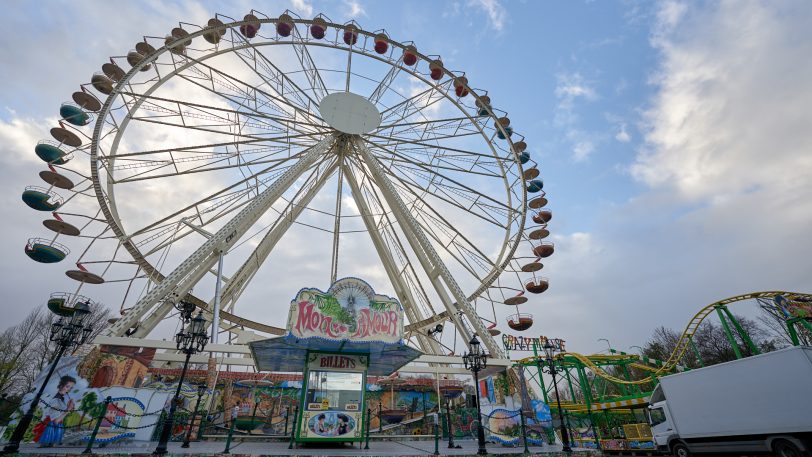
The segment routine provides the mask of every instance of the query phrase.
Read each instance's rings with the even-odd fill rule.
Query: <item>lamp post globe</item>
[[[206,331],[206,321],[201,310],[196,317],[190,320],[181,315],[182,326],[181,330],[175,337],[177,349],[186,355],[184,363],[175,393],[170,405],[170,409],[162,429],[157,447],[153,453],[155,455],[163,455],[167,453],[167,447],[174,424],[174,417],[177,406],[180,399],[180,393],[187,370],[190,359],[193,354],[203,351],[208,341],[208,335]]]
[[[564,420],[556,378],[556,371],[553,358],[558,348],[547,339],[542,347],[543,347],[546,358],[548,373],[550,373],[553,379],[552,381],[555,389],[558,413],[559,417],[562,443],[562,451],[567,453],[571,452],[569,436],[566,425]]]
[[[488,355],[482,352],[480,343],[475,334],[469,342],[469,352],[463,355],[463,361],[466,368],[472,372],[474,376],[476,396],[475,396],[479,426],[477,428],[478,448],[477,455],[487,455],[487,451],[485,446],[484,427],[482,420],[480,401],[479,380],[478,373],[486,367]]]

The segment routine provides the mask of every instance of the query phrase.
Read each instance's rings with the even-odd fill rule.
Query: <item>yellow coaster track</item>
[[[597,376],[616,384],[633,385],[645,384],[654,381],[658,376],[671,371],[675,368],[689,346],[691,339],[700,325],[717,307],[758,298],[772,298],[779,294],[791,301],[797,298],[810,299],[812,295],[804,293],[780,291],[764,291],[735,296],[709,304],[700,310],[689,322],[677,343],[675,348],[663,365],[656,368],[643,365],[638,366],[651,372],[650,376],[636,380],[627,380],[613,376],[594,363],[598,355],[587,356],[577,353],[566,353],[558,354],[555,358],[571,357],[576,359],[589,369]]]

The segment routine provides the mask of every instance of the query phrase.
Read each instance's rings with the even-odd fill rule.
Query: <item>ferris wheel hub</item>
[[[370,132],[378,127],[381,122],[381,115],[376,106],[365,97],[349,92],[336,92],[327,96],[320,102],[319,109],[322,118],[333,128],[343,133],[358,135]]]

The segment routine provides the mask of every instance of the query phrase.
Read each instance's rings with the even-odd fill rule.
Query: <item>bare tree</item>
[[[0,394],[7,394],[11,396],[19,396],[30,390],[37,376],[48,364],[52,359],[56,350],[55,346],[50,340],[50,333],[51,325],[59,318],[53,314],[44,311],[40,308],[36,308],[20,323],[5,330],[0,336]],[[108,324],[109,310],[103,306],[91,304],[91,312],[88,323],[93,327],[90,340],[100,333]]]

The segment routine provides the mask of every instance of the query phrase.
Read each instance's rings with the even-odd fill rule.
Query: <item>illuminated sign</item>
[[[537,351],[543,351],[543,347],[548,343],[552,345],[557,352],[565,352],[565,340],[549,338],[544,336],[540,336],[535,338],[531,337],[516,336],[505,334],[503,334],[502,341],[505,349],[509,351],[534,351],[534,345]]]

